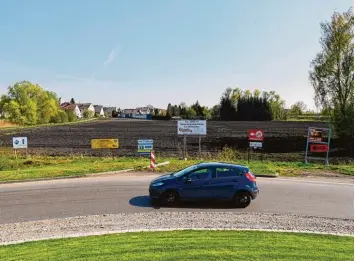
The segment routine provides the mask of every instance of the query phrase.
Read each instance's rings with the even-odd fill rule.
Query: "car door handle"
[[[207,185],[212,183],[211,182],[206,182],[203,184]]]
[[[236,179],[231,180],[234,182],[238,182],[238,180]]]

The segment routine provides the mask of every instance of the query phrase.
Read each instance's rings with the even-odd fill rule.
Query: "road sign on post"
[[[263,146],[264,136],[264,131],[260,129],[252,129],[248,130],[248,139],[249,143],[248,154],[248,163],[250,159],[250,150],[251,148],[255,150],[262,150]],[[262,161],[262,156],[261,159]]]
[[[26,149],[28,148],[28,144],[27,137],[13,137],[13,149]]]
[[[321,128],[309,127],[308,130],[306,146],[305,157],[305,163],[308,163],[308,159],[312,159],[317,160],[321,159],[322,161],[325,157],[310,157],[309,155],[309,151],[312,153],[326,153],[325,158],[325,164],[328,165],[329,163],[329,153],[330,145],[331,133],[331,129],[329,128]]]
[[[138,140],[138,153],[141,155],[149,155],[153,149],[153,140]]]

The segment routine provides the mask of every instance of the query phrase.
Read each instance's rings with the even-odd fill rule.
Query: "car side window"
[[[236,168],[217,168],[216,170],[216,174],[217,178],[221,178],[236,177],[244,175],[242,169]]]
[[[203,169],[198,169],[190,173],[188,176],[192,181],[196,180],[211,179],[213,175],[213,169],[209,168],[201,168]]]

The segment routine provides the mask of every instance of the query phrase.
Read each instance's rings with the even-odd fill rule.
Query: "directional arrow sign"
[[[264,131],[259,129],[252,129],[248,131],[248,135],[249,141],[263,141],[264,139]]]

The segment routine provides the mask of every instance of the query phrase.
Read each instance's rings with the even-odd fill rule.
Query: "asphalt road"
[[[314,181],[304,180],[284,179],[280,178],[276,179],[258,178],[257,182],[260,189],[260,196],[246,209],[236,209],[224,204],[215,204],[211,205],[201,204],[188,204],[178,208],[171,208],[163,207],[156,209],[151,206],[148,196],[148,184],[155,175],[140,174],[124,174],[113,176],[84,178],[48,181],[5,184],[0,185],[0,224],[26,221],[41,220],[51,218],[70,217],[84,215],[119,213],[146,212],[158,211],[162,212],[171,211],[221,211],[275,213],[288,213],[339,218],[354,218],[354,191],[353,180],[333,180],[329,181],[319,180]]]

